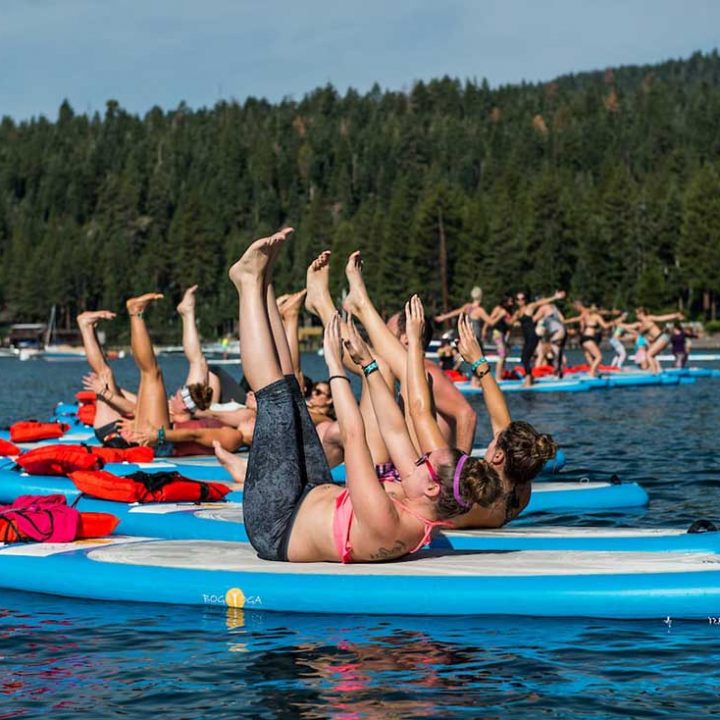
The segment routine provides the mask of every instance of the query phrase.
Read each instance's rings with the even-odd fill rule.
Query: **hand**
[[[410,300],[405,304],[406,332],[409,344],[419,345],[422,341],[422,337],[425,323],[424,320],[424,309],[421,301],[418,295],[413,295]]]
[[[158,430],[149,424],[143,429],[135,428],[135,418],[122,418],[117,421],[117,426],[121,436],[127,441],[137,443],[140,445],[154,445],[158,439]]]
[[[466,362],[471,364],[484,355],[484,352],[474,333],[469,318],[464,314],[459,317],[458,324],[458,332],[459,336],[458,345],[458,349],[463,358]]]
[[[95,373],[91,372],[83,376],[82,382],[84,389],[94,392],[99,396],[103,396],[106,392],[108,388],[104,381]]]
[[[344,345],[354,363],[360,366],[364,366],[373,360],[373,358],[367,345],[358,332],[353,319],[350,317],[346,326],[346,333],[347,337],[344,341]]]
[[[554,299],[559,300],[563,300],[566,296],[566,291],[562,290],[557,290],[554,295]]]
[[[342,347],[341,324],[340,314],[335,312],[325,327],[323,345],[325,361],[331,374],[335,374],[339,368],[342,369]]]

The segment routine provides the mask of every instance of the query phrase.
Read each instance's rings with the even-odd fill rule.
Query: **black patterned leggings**
[[[290,375],[256,391],[257,413],[244,487],[243,512],[245,525],[250,542],[261,558],[268,560],[287,561],[287,550],[295,516],[306,494],[316,486],[333,482],[323,448],[307,409],[305,400],[295,377]]]

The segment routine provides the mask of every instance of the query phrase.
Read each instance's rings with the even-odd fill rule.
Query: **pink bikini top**
[[[352,503],[347,487],[337,497],[335,503],[335,510],[333,518],[333,538],[340,561],[344,564],[352,562],[352,546],[350,542],[350,531],[354,515]],[[391,498],[399,508],[408,513],[422,523],[424,527],[424,533],[419,543],[408,554],[412,554],[416,552],[429,542],[433,530],[438,527],[452,527],[452,523],[445,521],[432,521],[418,514],[403,503],[391,496]]]

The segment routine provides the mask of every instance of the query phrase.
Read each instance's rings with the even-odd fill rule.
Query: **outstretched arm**
[[[565,291],[557,291],[554,295],[536,300],[532,302],[527,305],[529,312],[533,313],[540,307],[551,303],[561,299],[565,298],[566,294]]]
[[[489,365],[482,363],[474,371],[480,379],[484,400],[490,419],[492,428],[494,433],[504,429],[511,421],[509,410],[503,394],[489,370]],[[476,339],[468,319],[463,316],[458,320],[459,343],[458,348],[465,361],[471,364],[484,357],[483,351]]]
[[[680,312],[671,313],[662,315],[653,315],[647,316],[650,321],[657,322],[663,322],[675,320],[680,320],[684,319],[684,314]]]
[[[233,428],[226,427],[222,428],[162,428],[166,440],[174,443],[193,442],[208,448],[208,454],[212,453],[214,440],[219,442],[224,449],[230,452],[234,452],[247,443],[243,433]],[[144,428],[132,429],[132,421],[122,420],[117,422],[121,428],[121,434],[125,439],[144,445],[156,445],[159,438],[159,428],[148,425]]]
[[[502,318],[505,314],[505,310],[500,306],[496,306],[490,314],[488,318],[486,327],[489,326],[491,327],[497,324]]]
[[[456,317],[462,313],[465,312],[469,305],[465,304],[465,305],[445,313],[435,316],[434,319],[435,322],[442,322],[449,319]]]
[[[326,324],[324,336],[324,350],[325,358],[330,374],[334,404],[343,444],[346,469],[346,481],[355,512],[359,520],[372,528],[382,531],[397,524],[398,516],[391,499],[377,479],[371,454],[366,442],[364,425],[360,411],[344,369],[342,358],[341,322],[339,314],[335,313]],[[387,389],[383,379],[376,373],[380,384]]]
[[[421,451],[426,452],[448,447],[435,418],[431,394],[425,369],[422,335],[424,326],[424,311],[421,300],[417,295],[413,295],[410,301],[405,305],[406,331],[408,342],[407,377],[407,392],[410,414]]]
[[[414,468],[414,459],[417,454],[406,425],[404,417],[387,384],[379,372],[371,372],[366,377],[367,386],[378,423],[379,430],[383,437],[391,459],[401,476],[410,473]],[[366,368],[373,360],[368,348],[358,333],[351,318],[348,324],[345,345],[353,361]]]

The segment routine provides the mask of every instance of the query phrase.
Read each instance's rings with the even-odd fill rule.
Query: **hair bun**
[[[558,445],[549,434],[540,434],[537,439],[536,444],[539,456],[545,461],[546,461],[555,457],[558,449]]]

